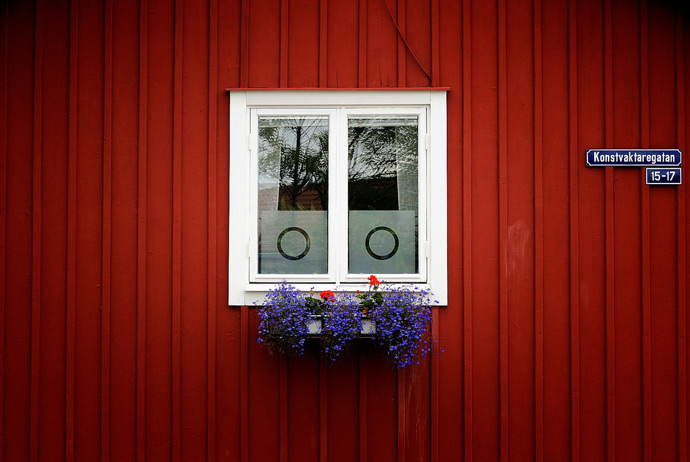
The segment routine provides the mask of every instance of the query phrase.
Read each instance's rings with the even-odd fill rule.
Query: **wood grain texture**
[[[34,29],[34,90],[33,113],[33,176],[32,181],[33,193],[32,216],[32,304],[31,308],[32,328],[31,367],[31,412],[30,439],[32,459],[38,456],[38,426],[39,412],[38,391],[40,368],[39,369],[40,355],[39,348],[40,344],[41,288],[41,249],[40,232],[42,216],[42,206],[41,199],[42,181],[41,177],[42,169],[42,103],[43,45],[44,28],[43,24],[44,12],[43,2],[36,3],[36,19]]]
[[[535,298],[534,304],[535,332],[535,374],[534,378],[535,398],[534,411],[535,415],[534,430],[535,461],[544,461],[544,187],[543,146],[543,77],[542,54],[542,0],[534,0],[533,4],[534,26],[533,44],[534,58],[534,205],[534,229],[535,237],[534,260]]]
[[[209,56],[208,75],[208,136],[207,173],[208,177],[207,194],[208,199],[207,238],[208,257],[207,268],[207,443],[207,459],[212,460],[217,460],[217,401],[216,396],[217,370],[217,309],[218,301],[217,280],[218,276],[217,271],[218,260],[217,253],[217,222],[218,218],[217,191],[217,171],[218,167],[217,154],[217,144],[218,128],[217,124],[218,104],[218,0],[209,0],[209,32],[208,39],[209,43],[208,52]]]
[[[406,441],[407,433],[406,429],[407,417],[406,413],[407,409],[406,403],[407,377],[406,370],[402,369],[398,369],[396,374],[397,394],[396,392],[397,412],[397,460],[404,462],[406,459]]]
[[[440,77],[441,73],[440,64],[441,60],[440,41],[440,9],[439,0],[431,0],[431,80],[431,86],[436,87],[440,86]]]
[[[102,227],[101,298],[101,387],[100,391],[101,407],[101,427],[100,456],[102,461],[110,461],[110,336],[111,328],[111,254],[112,236],[112,108],[113,86],[112,80],[113,76],[113,5],[112,0],[105,0],[104,36],[103,105],[103,189],[102,208],[103,212]]]
[[[319,87],[327,87],[328,83],[328,4],[328,0],[320,0],[319,7],[319,83]]]
[[[29,460],[30,437],[31,385],[32,288],[33,200],[33,163],[34,127],[33,109],[34,75],[35,10],[33,3],[14,3],[11,7],[7,23],[8,29],[8,73],[4,76],[7,80],[6,159],[6,210],[7,215],[5,227],[5,297],[2,301],[4,309],[3,327],[4,331],[3,436],[3,457],[8,459]],[[60,447],[59,455],[64,449],[63,442]]]
[[[643,400],[643,461],[648,462],[652,460],[652,391],[651,336],[651,268],[650,205],[650,193],[649,188],[644,182],[644,172],[640,174],[641,180],[642,202],[641,206],[642,258],[642,342]],[[640,0],[640,77],[641,145],[642,149],[650,147],[649,76],[649,32],[647,0]]]
[[[462,180],[463,194],[463,306],[463,391],[463,430],[464,460],[473,460],[473,328],[473,311],[472,258],[472,126],[471,120],[472,108],[472,89],[471,4],[471,0],[463,0],[462,7],[463,34],[462,39],[462,79],[463,97],[462,108],[463,176]]]
[[[437,462],[439,459],[439,391],[440,387],[439,380],[440,357],[441,348],[435,343],[431,352],[430,363],[430,437],[430,444],[429,457],[431,462]],[[432,312],[431,339],[438,340],[440,336],[439,331],[439,308],[436,306],[431,308]]]
[[[615,370],[615,273],[614,228],[614,188],[613,167],[606,167],[605,176],[605,195],[606,271],[606,404],[607,408],[606,417],[606,458],[610,461],[615,461],[615,427],[616,420],[615,399],[616,393]],[[604,0],[604,75],[605,147],[609,149],[614,148],[613,131],[613,119],[614,115],[613,100],[613,40],[612,7],[611,0]]]
[[[76,279],[77,199],[76,169],[77,165],[77,112],[78,84],[77,80],[78,64],[78,26],[79,20],[77,0],[72,0],[70,8],[70,59],[69,82],[69,122],[68,149],[68,189],[67,194],[68,206],[67,213],[68,217],[67,230],[67,292],[66,315],[66,436],[65,459],[69,462],[73,461],[75,457],[75,378],[76,304]]]
[[[3,325],[0,329],[0,397],[4,397],[5,367],[5,327],[4,322],[5,318],[6,290],[6,248],[7,242],[6,238],[7,222],[7,112],[8,108],[7,93],[8,49],[8,2],[4,2],[2,6],[2,17],[0,21],[0,63],[2,70],[0,89],[0,319],[3,320]],[[0,435],[4,435],[4,398],[0,402]],[[4,438],[0,438],[0,454],[4,454]]]
[[[407,52],[404,39],[400,34],[398,34],[397,41],[397,71],[398,87],[405,87],[407,80]],[[397,24],[400,30],[405,31],[406,29],[406,0],[397,0]]]
[[[319,381],[318,385],[319,393],[319,462],[327,462],[328,458],[328,368],[327,360],[324,356],[319,359]]]
[[[40,370],[41,295],[41,257],[42,195],[42,173],[43,89],[44,5],[43,1],[38,1],[36,5],[34,32],[34,89],[33,112],[33,145],[32,149],[33,167],[32,185],[33,189],[32,218],[32,266],[31,289],[31,368],[30,403],[30,434],[29,438],[30,450],[29,460],[36,461],[39,457],[39,440],[38,436],[40,415],[39,402]]]
[[[577,0],[569,0],[568,29],[568,70],[569,74],[568,85],[568,108],[569,172],[569,218],[570,282],[570,380],[571,384],[570,423],[571,432],[570,439],[571,452],[570,456],[573,461],[580,460],[580,347],[579,308],[580,304],[579,271],[579,219],[578,194],[578,136],[577,103]]]
[[[289,397],[288,382],[288,359],[285,355],[281,355],[279,361],[279,425],[280,431],[279,436],[280,462],[287,462],[289,453],[289,418],[288,411],[289,413],[288,401]]]
[[[248,337],[249,333],[248,306],[241,306],[241,312],[240,327],[241,337],[240,342],[241,346],[240,357],[240,430],[241,434],[240,439],[240,461],[245,462],[249,461],[249,414],[248,410],[249,392],[249,379],[248,374],[249,366]]]
[[[249,77],[249,0],[243,0],[241,1],[240,46],[240,85],[245,88],[248,87]]]
[[[367,87],[367,8],[367,0],[359,0],[358,19],[358,87]]]
[[[147,281],[147,186],[148,118],[148,0],[141,0],[139,7],[139,80],[138,120],[137,193],[137,291],[136,328],[137,332],[136,349],[136,449],[137,461],[146,461],[146,345],[147,329],[146,325]]]
[[[688,455],[687,448],[688,429],[687,416],[687,293],[687,264],[686,260],[687,250],[686,205],[686,185],[680,185],[677,190],[677,304],[678,308],[677,319],[677,343],[678,395],[678,460],[687,460]],[[685,27],[680,4],[676,9],[676,54],[675,58],[676,70],[676,142],[678,148],[685,153],[686,143],[685,129],[686,131],[685,70],[684,55],[685,51],[684,40]]]
[[[181,409],[182,382],[181,359],[181,302],[182,228],[182,113],[183,108],[182,95],[183,37],[183,6],[184,0],[175,0],[174,5],[175,12],[174,16],[173,107],[172,192],[172,318],[171,326],[172,332],[172,458],[174,462],[182,460],[181,434],[182,430]]]
[[[498,216],[499,238],[498,244],[499,254],[499,353],[500,391],[499,404],[500,408],[499,441],[499,453],[501,462],[507,462],[509,458],[509,434],[510,430],[509,401],[509,316],[507,256],[508,252],[508,164],[507,89],[507,37],[506,0],[498,0],[498,60],[498,138]]]
[[[367,462],[368,458],[367,408],[367,350],[363,347],[359,349],[358,368],[358,449],[359,461]]]
[[[289,15],[288,0],[281,0],[280,3],[280,87],[283,88],[288,86],[288,60],[289,38]]]

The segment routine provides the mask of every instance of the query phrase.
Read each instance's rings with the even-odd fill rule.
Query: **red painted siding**
[[[690,88],[690,30],[687,11],[670,1],[584,0],[355,0],[133,0],[4,2],[0,6],[0,352],[0,460],[18,460],[438,461],[453,460],[687,460],[688,416],[687,216],[686,188],[648,188],[638,168],[585,168],[584,149],[596,147],[685,147],[690,107],[684,100]],[[338,88],[448,86],[449,306],[434,310],[434,331],[446,352],[398,374],[378,351],[365,344],[339,364],[329,365],[312,350],[303,358],[270,357],[255,341],[258,321],[253,307],[227,307],[228,163],[228,87]]]

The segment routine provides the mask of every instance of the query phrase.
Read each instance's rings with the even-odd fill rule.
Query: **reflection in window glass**
[[[288,117],[266,116],[258,118],[258,273],[263,274],[324,274],[328,272],[327,260],[328,160],[328,117]]]
[[[349,117],[348,124],[348,201],[349,205],[348,268],[350,274],[413,274],[418,272],[418,120],[417,116]]]

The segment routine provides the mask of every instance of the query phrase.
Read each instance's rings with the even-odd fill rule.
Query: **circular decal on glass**
[[[365,239],[365,245],[366,249],[370,256],[378,260],[385,260],[389,259],[394,256],[397,252],[399,247],[399,239],[397,235],[391,228],[384,226],[380,226],[372,229],[367,235]],[[370,240],[373,235],[379,231],[385,231],[392,235],[394,239],[394,246],[391,252],[387,253],[389,254],[381,255],[377,254],[371,250],[370,244]]]
[[[294,261],[299,260],[305,257],[308,253],[310,249],[310,238],[308,234],[301,228],[297,227],[288,227],[282,231],[279,235],[277,239],[277,248],[282,257],[288,260]],[[282,241],[284,236],[291,231],[298,232],[304,237],[305,241],[305,247],[304,251],[300,254],[296,256],[290,255],[285,252],[282,247]],[[397,243],[397,237],[396,240]],[[397,250],[397,244],[396,247]]]

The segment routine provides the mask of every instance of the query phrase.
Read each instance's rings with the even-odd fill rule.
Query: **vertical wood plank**
[[[406,385],[407,375],[405,369],[398,369],[396,374],[397,382],[397,462],[405,462],[406,456],[406,412]]]
[[[102,239],[101,322],[101,443],[101,461],[110,461],[110,352],[111,270],[111,244],[112,240],[111,231],[112,203],[112,134],[113,56],[113,0],[105,0],[104,39],[103,128],[103,204]]]
[[[544,286],[544,219],[543,196],[543,90],[542,45],[542,0],[533,0],[533,11],[534,85],[534,202],[535,261],[534,263],[535,293],[535,426],[534,430],[535,460],[539,462],[543,460],[544,452]]]
[[[103,2],[78,1],[77,46],[75,53],[78,59],[75,77],[76,82],[75,129],[76,136],[74,169],[68,168],[68,178],[74,185],[74,193],[71,198],[68,191],[68,207],[74,207],[74,257],[75,262],[74,281],[74,362],[75,366],[74,397],[74,456],[76,460],[98,460],[100,456],[100,410],[101,310],[102,232],[103,126],[104,19],[105,15]],[[52,117],[45,117],[44,127],[48,133]],[[45,85],[55,77],[48,75],[47,68],[44,74]],[[53,291],[47,291],[44,282],[45,305]],[[50,245],[50,234],[44,233],[46,248]],[[44,184],[50,177],[48,170],[44,168]],[[45,268],[43,272],[46,280],[53,275]],[[50,198],[44,194],[46,206]],[[47,227],[53,223],[43,220]],[[40,452],[45,453],[42,441]],[[41,380],[41,387],[48,383]],[[49,148],[44,140],[44,148]],[[45,424],[41,418],[41,428]]]
[[[579,178],[578,171],[579,167],[577,117],[578,113],[577,106],[577,0],[569,0],[568,5],[568,70],[569,74],[568,89],[568,97],[569,125],[568,129],[569,149],[569,173],[570,231],[569,235],[570,261],[570,339],[571,411],[570,415],[571,429],[571,461],[580,461],[580,374],[579,363],[580,359],[579,344],[580,340],[579,321],[579,219],[578,186]]]
[[[137,373],[137,187],[138,118],[139,104],[138,98],[139,54],[139,0],[113,3],[112,74],[111,191],[110,293],[110,320],[109,363],[111,371],[109,375],[109,459],[136,461]],[[119,271],[125,267],[129,271]]]
[[[439,5],[439,0],[431,0],[431,78],[431,85],[437,88],[440,84],[440,20],[439,16],[440,12]]]
[[[641,277],[640,176],[638,170],[614,168],[614,204],[615,300],[615,429],[615,459],[627,461],[642,461],[642,436],[641,301]],[[621,3],[616,0],[612,2],[613,65],[612,69],[614,114],[624,114],[624,117],[614,117],[612,142],[619,146],[639,146],[639,36],[639,14],[637,4],[627,3],[628,8],[621,8]],[[624,31],[628,35],[627,46],[622,47],[616,38]]]
[[[0,435],[5,435],[4,428],[4,400],[5,364],[4,360],[5,350],[5,321],[6,253],[7,207],[7,100],[8,52],[8,2],[3,2],[2,9],[2,16],[0,26],[0,52],[2,56],[0,60],[3,71],[1,78],[2,82],[0,89],[0,320],[2,320],[2,327],[0,327],[0,398]],[[0,456],[4,455],[4,438],[0,438]]]
[[[30,397],[29,460],[34,461],[39,459],[39,445],[38,436],[40,413],[39,407],[40,353],[41,294],[41,236],[42,216],[41,212],[42,162],[42,129],[43,49],[44,4],[42,0],[37,0],[35,16],[34,69],[33,130],[33,144],[32,148],[33,168],[32,185],[33,189],[32,210],[32,269],[31,292],[31,348]]]
[[[248,87],[249,75],[249,0],[241,0],[241,6],[240,49],[240,86],[244,88]]]
[[[430,462],[437,462],[439,459],[439,366],[439,356],[440,349],[437,343],[431,353],[430,380]],[[435,306],[431,308],[432,312],[432,325],[431,327],[432,339],[436,340],[440,338],[439,311],[439,307]]]
[[[366,57],[367,49],[366,45],[367,41],[367,0],[359,0],[359,14],[358,21],[359,25],[358,36],[358,86],[363,88],[367,86],[367,62]]]
[[[217,460],[216,451],[216,372],[217,298],[217,172],[217,155],[218,83],[218,0],[209,0],[209,46],[208,105],[208,181],[207,185],[208,207],[207,230],[208,234],[207,289],[207,460],[212,461]]]
[[[407,52],[404,40],[401,34],[397,34],[397,52],[398,74],[398,87],[405,87],[407,80],[406,74],[407,60]],[[406,0],[397,0],[397,21],[399,30],[405,32],[406,28]]]
[[[328,382],[327,359],[324,357],[320,357],[319,360],[319,440],[319,458],[320,462],[327,462],[328,458]]]
[[[679,185],[677,191],[677,237],[678,241],[677,256],[677,291],[677,304],[678,310],[677,319],[678,391],[678,460],[687,460],[687,346],[686,342],[687,316],[686,241],[686,185]],[[677,147],[685,152],[685,133],[686,127],[685,106],[684,29],[683,11],[678,3],[676,13],[676,91]]]
[[[677,384],[678,372],[676,368],[678,303],[677,296],[677,246],[678,242],[676,218],[677,206],[677,188],[659,188],[648,186],[650,201],[650,287],[651,311],[650,315],[651,419],[651,460],[678,460],[677,425],[678,421]],[[677,96],[675,92],[675,26],[673,5],[648,1],[648,30],[649,147],[675,146],[677,141],[676,128]],[[661,67],[668,68],[669,72],[659,73]]]
[[[642,208],[641,212],[642,232],[642,358],[643,384],[643,461],[651,462],[651,447],[652,443],[651,430],[652,397],[651,370],[651,266],[650,203],[649,188],[645,183],[645,172],[641,171]],[[640,0],[640,56],[641,134],[641,148],[649,148],[649,82],[648,33],[648,11],[647,0]]]
[[[448,201],[454,212],[448,215],[448,229],[453,231],[454,238],[448,242],[448,255],[453,257],[448,262],[449,299],[453,301],[451,307],[439,307],[436,314],[432,308],[432,332],[438,339],[438,343],[446,352],[432,360],[431,409],[430,417],[431,429],[431,462],[451,460],[463,460],[464,444],[464,369],[463,361],[465,353],[463,328],[464,300],[465,295],[463,269],[465,257],[464,204],[463,186],[464,182],[463,162],[468,151],[463,150],[464,133],[463,104],[465,97],[463,85],[464,56],[462,47],[463,29],[462,1],[442,0],[440,4],[441,58],[440,80],[443,85],[452,87],[452,91],[448,93],[448,121],[452,121],[448,126]],[[438,387],[433,383],[437,380]]]
[[[288,432],[289,431],[288,418],[288,358],[284,355],[280,355],[279,366],[279,430],[280,434],[279,438],[280,454],[280,462],[288,462],[289,437]]]
[[[74,460],[75,452],[75,351],[76,269],[76,175],[77,153],[77,116],[78,20],[78,0],[72,0],[70,6],[70,56],[69,89],[68,144],[68,201],[67,210],[68,214],[67,231],[67,293],[66,316],[66,453],[65,459],[69,462]]]
[[[181,458],[181,322],[181,214],[182,174],[181,170],[182,142],[182,75],[183,53],[183,0],[175,0],[174,46],[173,105],[173,160],[172,246],[172,397],[172,458],[174,462],[179,462]]]
[[[507,197],[507,64],[507,37],[506,0],[498,0],[498,7],[498,142],[498,176],[499,220],[499,329],[500,407],[499,433],[500,455],[500,461],[505,462],[509,460],[509,389],[508,365],[509,360],[508,341],[508,280],[506,256],[507,252],[507,228],[508,224]]]
[[[319,87],[327,87],[328,83],[328,0],[320,0],[319,7]]]
[[[471,65],[472,61],[471,46],[471,0],[463,0],[462,9],[462,90],[463,94],[462,111],[462,132],[463,146],[462,150],[463,176],[462,183],[463,199],[463,340],[464,361],[463,370],[463,406],[464,410],[463,421],[464,460],[469,461],[473,460],[473,388],[472,311],[473,307],[472,290],[472,145],[472,126],[471,122],[472,102],[472,94]]]
[[[360,345],[358,351],[358,417],[359,421],[358,428],[359,462],[367,462],[368,447],[367,434],[367,349],[364,345]]]
[[[289,34],[289,9],[288,0],[281,0],[280,7],[281,22],[280,23],[280,87],[284,88],[288,86],[288,56]]]
[[[240,345],[240,410],[240,458],[241,462],[248,462],[249,458],[249,417],[248,412],[249,390],[249,340],[249,311],[247,306],[242,306],[240,310],[240,330],[241,334]]]
[[[605,215],[606,295],[605,307],[606,313],[606,434],[606,456],[608,461],[615,461],[615,398],[616,394],[615,385],[615,307],[614,216],[614,198],[613,167],[605,167]],[[612,7],[611,0],[604,0],[604,66],[605,132],[605,148],[613,148],[613,70]]]
[[[431,353],[430,364],[430,431],[430,461],[434,462],[438,461],[439,451],[439,424],[438,420],[439,412],[439,402],[438,398],[439,390],[439,368],[438,345],[436,348],[436,354]],[[440,9],[439,0],[431,0],[431,60],[432,86],[438,87],[440,83]],[[438,307],[432,307],[432,339],[439,339],[439,318]]]
[[[5,356],[4,411],[3,456],[9,459],[28,460],[30,443],[30,417],[32,302],[31,298],[32,256],[32,159],[33,127],[32,99],[34,88],[34,70],[35,10],[33,2],[13,2],[10,7],[13,17],[8,22],[8,68],[13,70],[4,76],[8,79],[7,110],[7,174],[6,178],[7,196],[6,260],[5,317],[2,322],[5,333]],[[13,152],[20,152],[24,155],[8,155]],[[25,48],[19,47],[20,42]]]
[[[137,300],[136,315],[137,319],[136,376],[136,425],[137,429],[136,438],[136,447],[137,461],[142,462],[146,460],[146,308],[147,286],[147,158],[148,81],[148,0],[140,0],[139,21],[139,93],[138,122],[137,213]]]

